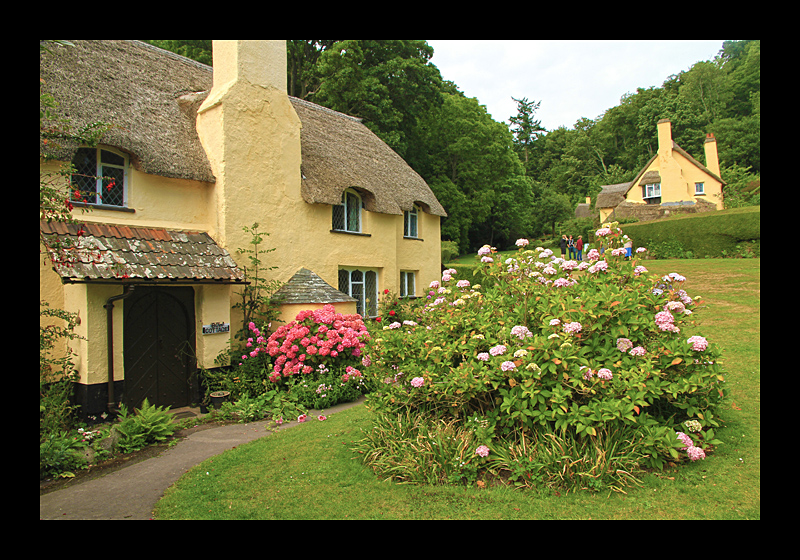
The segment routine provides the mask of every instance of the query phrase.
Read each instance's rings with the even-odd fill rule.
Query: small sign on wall
[[[225,323],[220,322],[218,323],[212,323],[209,325],[203,325],[202,329],[202,333],[205,335],[209,334],[226,333],[230,333],[230,323]]]

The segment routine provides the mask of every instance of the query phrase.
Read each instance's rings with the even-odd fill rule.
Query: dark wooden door
[[[131,296],[124,300],[124,333],[125,403],[130,407],[140,407],[146,397],[152,405],[175,407],[190,405],[195,365],[194,290],[190,287],[172,287],[166,288],[137,286]]]

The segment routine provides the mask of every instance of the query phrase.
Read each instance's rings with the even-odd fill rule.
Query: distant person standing
[[[625,240],[624,247],[626,251],[625,257],[628,259],[632,258],[632,240],[626,235],[624,236]]]
[[[582,237],[580,234],[575,244],[575,246],[577,253],[577,259],[578,261],[582,261],[583,242]]]
[[[574,259],[575,255],[575,243],[571,234],[568,239],[568,251],[569,257],[570,259]]]
[[[563,258],[565,258],[566,254],[567,243],[567,239],[566,235],[562,235],[562,237],[560,241],[560,249],[562,257]]]

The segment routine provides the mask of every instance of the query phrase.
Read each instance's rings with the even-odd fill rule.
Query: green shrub
[[[447,270],[440,285],[432,284],[437,297],[420,310],[415,322],[394,328],[386,327],[372,339],[368,353],[375,367],[366,369],[381,386],[366,399],[369,407],[381,417],[408,414],[428,422],[456,423],[460,427],[486,424],[478,443],[491,449],[490,462],[500,451],[527,441],[545,441],[555,433],[566,455],[577,461],[593,448],[611,458],[607,445],[614,444],[618,456],[626,457],[627,468],[612,468],[586,476],[577,472],[562,484],[575,487],[618,486],[629,482],[634,468],[661,468],[665,462],[688,458],[676,434],[685,420],[697,419],[709,436],[697,440],[692,456],[695,460],[703,441],[707,452],[716,442],[712,429],[718,425],[716,412],[726,393],[719,350],[700,337],[692,337],[691,311],[698,306],[681,288],[684,278],[677,274],[661,278],[650,276],[636,258],[627,261],[617,248],[622,232],[616,228],[608,231],[605,256],[590,252],[591,265],[553,258],[551,251],[520,249],[511,262],[499,259],[478,264],[481,274],[493,281],[491,287],[480,289]],[[488,246],[479,252],[479,257],[495,255]]]
[[[73,472],[86,466],[87,460],[82,451],[86,446],[80,439],[67,432],[49,433],[40,444],[40,480],[50,476],[71,476]]]
[[[314,373],[295,379],[290,389],[290,397],[302,407],[318,409],[325,409],[340,403],[354,401],[369,391],[370,387],[364,378],[361,371],[351,366],[333,366],[329,369],[321,364]]]
[[[130,414],[124,404],[120,408],[119,423],[115,428],[120,435],[117,446],[121,452],[127,453],[139,450],[149,445],[165,441],[172,435],[176,428],[172,421],[172,416],[165,407],[150,405],[146,398],[140,409],[135,410],[134,414]]]
[[[286,392],[276,387],[255,397],[244,395],[236,401],[223,403],[218,415],[221,418],[232,418],[241,423],[246,423],[261,420],[268,417],[280,423],[286,418],[291,418],[305,412]]]
[[[685,256],[690,253],[694,258],[717,257],[739,254],[736,247],[743,243],[747,244],[760,240],[760,206],[689,215],[628,225],[624,229],[634,242],[634,247],[644,246],[652,250],[657,258],[670,258],[674,255]]]
[[[459,255],[459,251],[458,244],[454,241],[441,240],[441,263],[448,263]]]

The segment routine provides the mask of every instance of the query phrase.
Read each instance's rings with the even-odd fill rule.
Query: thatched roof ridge
[[[214,83],[211,67],[139,41],[120,41],[73,41],[74,47],[55,47],[40,56],[40,76],[45,80],[45,89],[53,93],[60,105],[60,112],[69,117],[76,129],[98,120],[115,125],[103,138],[102,143],[130,153],[133,166],[148,174],[207,182],[216,181],[195,129],[197,110]],[[417,202],[425,212],[441,216],[447,215],[427,184],[408,164],[356,118],[295,98],[289,97],[301,121],[302,197],[309,203],[339,204],[344,189],[352,187],[363,192],[366,209],[376,212],[400,214]],[[78,146],[66,144],[60,149],[40,145],[40,153],[70,161]]]

